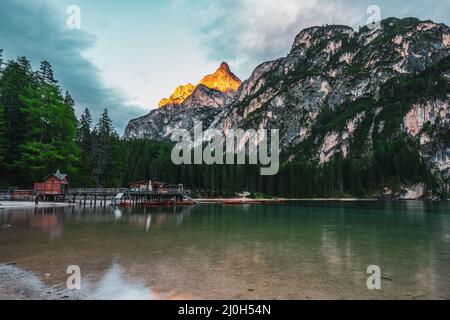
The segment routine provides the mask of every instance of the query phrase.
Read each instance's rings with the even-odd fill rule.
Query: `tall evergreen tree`
[[[5,161],[6,151],[6,137],[5,132],[6,134],[5,127],[5,112],[4,108],[1,104],[0,107],[0,172],[4,172],[5,168],[6,170],[4,159]],[[2,180],[1,173],[0,175],[0,181]]]
[[[58,82],[56,79],[55,81],[53,69],[50,63],[49,62],[45,60],[41,62],[40,67],[38,74],[38,78],[41,85],[48,84],[46,85],[56,86]]]
[[[0,50],[0,76],[1,76],[3,68],[3,53],[4,51],[1,47]]]
[[[123,149],[119,134],[114,130],[113,131],[110,137],[110,149],[108,155],[108,167],[106,185],[112,187],[122,187],[123,178],[122,178],[124,166],[123,155]]]
[[[75,102],[71,95],[70,95],[69,91],[66,91],[64,98],[64,101],[67,106],[73,109],[75,108]]]
[[[74,102],[68,93],[63,97],[53,75],[53,71],[49,62],[42,62],[40,72],[33,72],[30,62],[26,57],[19,57],[15,60],[8,61],[0,71],[0,181],[15,186],[29,187],[32,183],[58,168],[70,174],[75,173],[78,156],[78,148],[76,144],[76,119],[74,111]],[[0,49],[0,61],[2,51]]]
[[[82,148],[82,150],[91,152],[92,150],[92,119],[90,111],[86,108],[81,116],[79,123],[78,121],[77,142],[80,147],[80,152]]]
[[[6,140],[4,144],[5,154],[5,169],[2,175],[14,176],[16,171],[21,169],[16,167],[16,162],[20,155],[19,146],[24,143],[25,133],[29,129],[24,121],[24,114],[22,110],[25,106],[25,102],[20,98],[27,94],[27,90],[35,86],[29,61],[24,57],[19,57],[16,61],[12,60],[8,62],[3,70],[0,85],[0,104],[4,109],[4,135]]]
[[[78,123],[77,138],[77,144],[80,151],[79,176],[76,182],[78,185],[86,187],[94,187],[95,183],[93,173],[93,147],[92,118],[89,109],[86,108],[81,117]]]
[[[6,169],[4,161],[5,160],[6,150],[6,142],[5,113],[4,106],[0,104],[0,173],[0,183],[3,177],[2,176]],[[3,66],[3,49],[0,48],[0,89],[1,87],[2,76]]]
[[[94,130],[94,173],[97,186],[101,187],[102,186],[117,187],[121,185],[122,179],[123,152],[119,136],[115,131],[112,125],[112,121],[109,116],[107,108],[105,109],[100,118]]]
[[[23,181],[32,182],[59,168],[70,174],[76,173],[76,165],[78,158],[78,149],[75,142],[76,134],[76,118],[72,107],[65,104],[64,99],[59,92],[58,88],[49,84],[44,84],[35,88],[28,88],[27,94],[21,97],[25,104],[21,111],[25,114],[25,121],[30,128],[26,133],[25,137],[25,141],[20,147],[20,158],[16,162],[18,167],[27,169],[23,177]]]
[[[107,157],[109,146],[109,139],[112,129],[112,122],[109,117],[107,109],[105,109],[100,118],[97,124],[94,129],[94,171],[96,182],[97,187],[101,186],[105,183],[106,179],[107,163]]]

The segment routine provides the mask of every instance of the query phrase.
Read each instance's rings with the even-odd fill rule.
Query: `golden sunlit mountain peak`
[[[181,105],[189,96],[193,94],[195,90],[198,85],[202,84],[211,89],[217,90],[223,93],[228,94],[234,94],[240,86],[242,82],[237,76],[232,73],[229,66],[226,62],[222,62],[219,68],[212,74],[206,76],[195,86],[191,84],[188,84],[184,86],[178,86],[174,93],[168,98],[162,99],[159,104],[159,108],[161,108],[170,105]]]
[[[162,99],[159,104],[159,108],[161,108],[168,105],[179,105],[185,101],[194,91],[196,87],[190,83],[186,85],[185,86],[181,85],[177,87],[173,94],[168,98]]]
[[[220,91],[224,93],[231,93],[229,92],[235,93],[241,84],[242,82],[238,77],[231,72],[229,66],[226,62],[222,62],[220,66],[214,74],[208,75],[203,78],[200,83],[212,89]]]

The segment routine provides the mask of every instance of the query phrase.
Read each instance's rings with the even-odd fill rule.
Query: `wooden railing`
[[[178,185],[170,185],[164,188],[155,189],[151,192],[147,190],[134,189],[126,188],[71,188],[66,190],[65,195],[68,196],[90,195],[95,196],[103,196],[108,195],[114,196],[120,193],[133,194],[189,194],[191,191],[185,190]],[[15,194],[26,192],[22,190],[13,190],[0,190],[0,195],[5,196],[11,196]],[[34,194],[34,190],[27,190],[26,189],[27,193]]]
[[[115,195],[119,193],[125,193],[130,191],[130,189],[124,188],[71,188],[73,189],[68,189],[66,193],[68,195]]]
[[[66,195],[70,196],[77,195],[95,195],[99,196],[110,195],[116,195],[120,193],[129,194],[179,194],[187,192],[177,185],[170,185],[164,188],[154,189],[153,191],[137,189],[123,188],[81,188],[67,189]]]

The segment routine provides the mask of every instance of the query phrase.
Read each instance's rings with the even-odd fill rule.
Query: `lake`
[[[419,201],[397,202],[375,202],[296,202],[279,205],[250,205],[240,206],[200,205],[190,208],[144,208],[132,209],[75,207],[39,209],[8,209],[0,211],[0,298],[71,298],[57,290],[66,286],[68,266],[75,265],[80,267],[82,289],[77,297],[89,299],[431,299],[450,299],[450,202],[425,202]],[[373,264],[381,268],[381,290],[369,290],[367,286],[367,268]]]

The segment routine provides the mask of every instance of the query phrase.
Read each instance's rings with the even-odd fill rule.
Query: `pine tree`
[[[19,57],[16,61],[12,60],[8,62],[3,70],[0,85],[0,104],[4,109],[4,139],[5,169],[3,175],[9,174],[14,179],[15,173],[21,169],[16,167],[16,162],[20,155],[19,146],[24,143],[25,136],[25,132],[32,130],[24,120],[25,116],[22,109],[26,106],[21,97],[27,94],[27,89],[35,87],[35,83],[33,79],[31,67],[29,61],[24,57]],[[11,181],[15,184],[17,182]]]
[[[53,75],[52,68],[48,62],[42,62],[40,72],[33,72],[30,62],[26,57],[19,57],[15,60],[8,61],[1,70],[0,91],[0,180],[11,185],[29,187],[32,183],[58,168],[69,174],[75,174],[78,160],[78,148],[76,144],[76,119],[74,109],[75,103],[68,93],[63,97]],[[0,49],[0,61],[2,51]]]
[[[1,47],[0,50],[0,76],[1,76],[3,68],[3,53],[4,51]]]
[[[122,179],[123,161],[122,157],[123,153],[120,138],[113,128],[111,119],[106,108],[101,116],[99,121],[94,130],[94,172],[96,184],[99,187],[117,187],[121,185]]]
[[[64,101],[66,105],[73,109],[75,108],[75,102],[71,95],[70,95],[69,91],[66,91],[64,98]]]
[[[93,150],[92,127],[92,118],[89,109],[86,108],[80,119],[78,123],[77,138],[77,144],[80,151],[79,175],[77,183],[81,186],[88,187],[95,187],[95,182],[93,176]]]
[[[1,104],[0,107],[0,173],[0,182],[2,179],[2,173],[4,172],[5,168],[4,162],[6,154],[6,144],[5,117],[5,112],[4,108]]]
[[[106,179],[106,186],[113,187],[117,188],[122,186],[122,180],[123,180],[122,176],[124,164],[123,157],[123,150],[119,134],[114,130],[113,131],[110,137],[110,148],[108,154],[108,160],[107,158],[108,163]]]
[[[65,104],[64,99],[60,94],[58,88],[47,84],[44,84],[35,88],[28,88],[27,93],[22,98],[25,105],[21,111],[25,114],[24,122],[31,128],[26,131],[24,143],[20,145],[20,158],[15,164],[24,171],[23,181],[33,182],[58,168],[64,171],[70,175],[76,173],[76,164],[78,160],[78,148],[75,143],[76,133],[76,118],[73,110],[71,106]]]
[[[112,121],[109,116],[108,111],[109,110],[105,109],[101,116],[97,125],[97,129],[99,137],[108,137],[112,134],[113,130]]]
[[[38,73],[38,78],[41,85],[45,84],[53,86],[57,86],[58,81],[54,79],[54,75],[52,66],[49,62],[44,60],[45,61],[42,61],[40,65],[40,69]]]
[[[23,56],[21,56],[17,58],[17,62],[21,67],[22,70],[26,70],[28,74],[30,74],[31,76],[32,71],[31,64],[27,57]]]
[[[92,149],[92,118],[89,109],[86,108],[81,116],[78,126],[77,139],[77,143],[79,144],[80,148],[84,150],[85,151],[91,151]]]
[[[0,105],[0,181],[1,183],[5,170],[6,170],[4,162],[6,153],[6,138],[5,117],[5,113],[4,106]],[[1,83],[1,75],[2,77],[3,65],[3,49],[0,48],[0,82]],[[1,89],[1,84],[0,83],[0,86]]]

